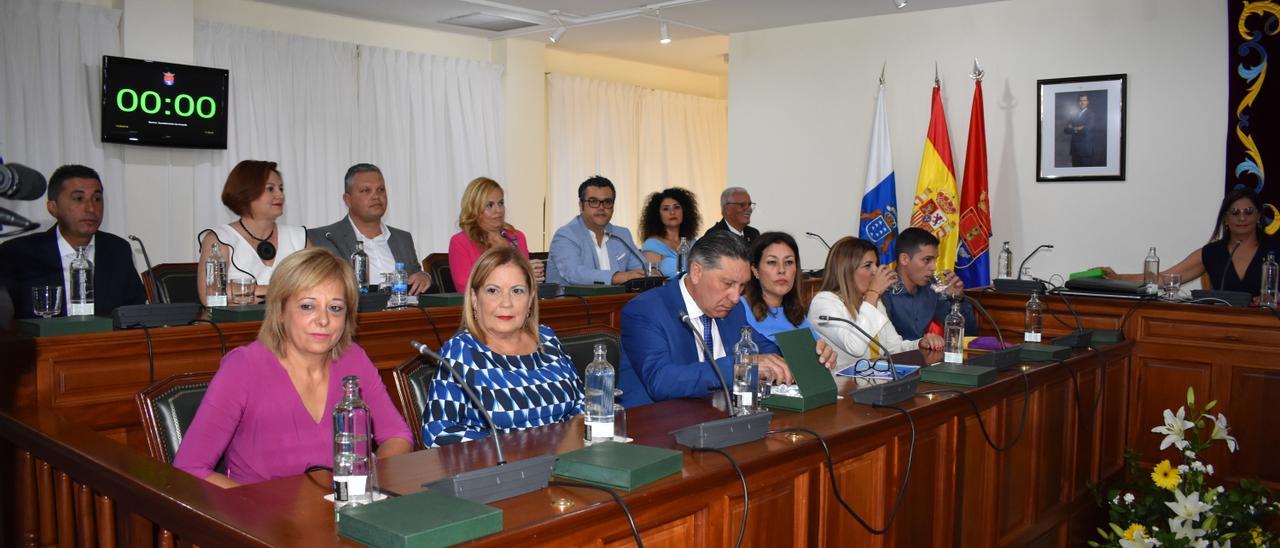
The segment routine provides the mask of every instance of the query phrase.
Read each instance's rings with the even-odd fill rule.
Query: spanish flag
[[[957,188],[948,130],[940,92],[940,85],[936,80],[932,95],[931,116],[919,174],[911,219],[911,226],[921,228],[930,232],[940,241],[937,265],[938,272],[954,269],[957,247],[957,226],[959,215]]]

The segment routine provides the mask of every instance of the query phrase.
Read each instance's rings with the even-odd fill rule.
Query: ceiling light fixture
[[[659,43],[663,45],[669,44],[671,41],[666,21],[661,18],[660,10],[655,10],[655,16],[660,22],[660,36]]]
[[[562,38],[567,31],[566,27],[560,25],[549,37],[549,41],[552,43],[558,43]]]
[[[898,9],[902,9],[906,7],[909,1],[905,0],[895,0],[896,8]]]

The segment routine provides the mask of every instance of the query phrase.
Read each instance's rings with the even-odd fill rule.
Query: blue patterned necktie
[[[712,320],[709,316],[704,314],[701,318],[703,326],[703,341],[707,352],[714,356],[714,351],[712,333]],[[708,359],[705,355],[702,359]]]

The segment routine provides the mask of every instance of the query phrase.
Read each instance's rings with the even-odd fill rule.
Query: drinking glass
[[[623,442],[629,441],[627,434],[627,418],[625,409],[622,405],[614,403],[614,441]]]
[[[32,288],[32,294],[33,312],[40,317],[47,319],[57,315],[62,310],[62,295],[63,287],[59,285],[57,286],[37,286]]]
[[[229,291],[232,297],[232,303],[236,305],[245,305],[252,304],[255,299],[256,282],[248,278],[234,278],[228,281]]]
[[[1180,274],[1176,273],[1167,273],[1160,276],[1160,283],[1162,290],[1162,297],[1166,300],[1173,301],[1177,299],[1180,290],[1181,280]]]

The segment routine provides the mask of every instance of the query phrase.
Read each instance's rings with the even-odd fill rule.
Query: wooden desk
[[[985,442],[967,400],[951,395],[919,396],[902,404],[915,422],[914,460],[904,503],[887,536],[873,537],[848,517],[834,500],[820,447],[811,439],[777,436],[727,449],[747,474],[750,502],[746,546],[925,546],[1068,545],[1094,533],[1086,485],[1119,471],[1124,447],[1131,343],[1127,342],[1096,352],[1081,352],[1063,364],[1031,366],[1026,378],[1010,371],[992,385],[968,391],[997,443],[1007,443],[1019,434],[1024,402],[1028,404],[1024,431],[1009,451],[995,452]],[[67,541],[71,537],[145,544],[151,523],[175,532],[181,543],[322,546],[345,543],[334,534],[332,507],[320,497],[328,491],[328,475],[318,472],[225,491],[147,459],[61,417],[45,404],[30,408],[0,408],[0,438],[16,449],[16,478],[0,500],[13,507],[14,527],[30,545]],[[902,415],[890,410],[869,408],[846,399],[808,413],[776,412],[773,428],[802,427],[818,431],[831,446],[836,480],[850,505],[874,526],[883,526],[903,475],[913,432]],[[721,455],[685,451],[683,473],[624,494],[648,546],[732,545],[741,522],[743,501],[738,478]],[[554,487],[493,504],[504,510],[504,531],[476,541],[477,545],[630,545],[630,531],[619,509],[602,492]],[[383,485],[398,492],[414,492],[421,483],[494,463],[491,444],[480,442],[412,453],[379,462]],[[628,422],[637,443],[674,448],[670,430],[723,415],[705,400],[677,400],[631,409]],[[550,452],[563,453],[581,447],[581,420],[503,436],[509,460]],[[915,353],[899,357],[903,363],[931,363],[941,356]],[[550,504],[561,497],[575,504],[561,513]],[[840,381],[842,393],[854,389],[848,379]]]
[[[1070,301],[1086,328],[1122,329],[1126,338],[1134,341],[1128,393],[1128,419],[1126,445],[1141,452],[1145,463],[1152,464],[1175,454],[1173,447],[1161,454],[1159,446],[1162,436],[1151,432],[1152,427],[1163,424],[1162,410],[1184,406],[1187,386],[1194,388],[1198,406],[1217,399],[1216,411],[1227,415],[1234,436],[1241,441],[1240,450],[1231,455],[1219,444],[1206,457],[1226,479],[1259,478],[1271,488],[1280,488],[1280,470],[1273,465],[1280,457],[1280,432],[1266,410],[1280,399],[1280,320],[1268,310],[1151,301],[1140,303],[1118,299],[1071,297]],[[981,300],[1008,336],[1020,338],[1027,296],[972,290],[969,294]],[[1075,320],[1060,297],[1051,296],[1042,299],[1046,308],[1044,324],[1046,334],[1057,337],[1075,327]]]
[[[146,449],[134,395],[154,381],[174,374],[216,370],[222,356],[219,329],[228,350],[255,340],[261,322],[236,322],[218,326],[202,325],[149,329],[149,333],[136,329],[94,334],[17,339],[0,342],[5,355],[4,382],[0,382],[0,405],[27,406],[39,404],[145,453]],[[414,354],[408,341],[416,339],[437,348],[457,330],[461,320],[461,307],[385,311],[359,314],[356,340],[382,372],[384,383],[392,390],[391,370]],[[634,294],[593,297],[545,299],[540,301],[540,322],[567,334],[596,323],[618,328],[621,308]],[[154,373],[148,361],[148,335],[154,354]]]

